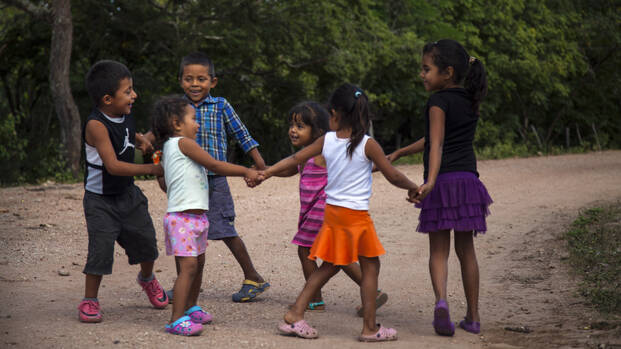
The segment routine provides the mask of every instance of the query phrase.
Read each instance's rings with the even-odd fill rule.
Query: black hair
[[[297,104],[289,110],[287,121],[291,123],[295,116],[298,114],[303,122],[311,127],[311,138],[314,140],[324,135],[329,129],[329,121],[330,115],[326,108],[319,103],[311,101],[306,101]]]
[[[463,46],[454,40],[448,39],[445,39],[426,44],[423,49],[423,55],[428,54],[432,55],[433,63],[439,68],[440,72],[444,72],[451,65],[454,71],[453,78],[453,82],[460,85],[463,84],[465,89],[469,94],[473,102],[473,110],[478,115],[481,102],[487,94],[487,83],[486,72],[480,60],[469,55]]]
[[[184,68],[188,65],[194,65],[192,64],[202,65],[208,68],[210,77],[213,78],[216,76],[215,72],[215,68],[213,63],[211,59],[205,54],[201,52],[193,52],[182,58],[179,69],[179,79],[181,79],[183,75]]]
[[[339,129],[344,128],[351,128],[352,132],[350,138],[350,142],[348,145],[347,152],[350,158],[351,158],[356,147],[362,140],[370,125],[370,112],[368,102],[368,98],[364,92],[358,87],[349,83],[345,83],[337,88],[332,94],[329,100],[329,108],[339,112],[340,114]]]
[[[126,66],[119,62],[111,60],[102,60],[95,63],[88,71],[85,78],[87,91],[95,106],[99,106],[103,97],[106,95],[114,96],[120,85],[120,81],[126,78],[132,79],[130,71]]]
[[[174,134],[173,129],[173,122],[176,120],[181,120],[184,115],[186,107],[191,104],[189,100],[180,96],[174,95],[160,98],[155,104],[153,108],[152,127],[152,131],[155,137],[155,149],[161,149],[164,143]]]

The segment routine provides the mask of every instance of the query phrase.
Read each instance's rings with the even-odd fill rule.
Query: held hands
[[[152,144],[147,137],[140,133],[137,133],[136,136],[137,144],[137,148],[144,154],[152,153],[154,150],[154,148]]]
[[[258,171],[252,168],[249,168],[244,179],[248,187],[252,188],[258,185],[264,180],[265,180],[265,176],[264,171]]]
[[[406,200],[412,203],[418,204],[430,193],[434,186],[434,183],[429,183],[429,182],[422,185],[416,189],[412,189],[408,190],[408,197]]]

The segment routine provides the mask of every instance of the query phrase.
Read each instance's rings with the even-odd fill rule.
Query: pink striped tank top
[[[300,246],[311,247],[323,223],[326,195],[324,190],[327,183],[327,168],[316,165],[313,158],[309,159],[300,173],[300,203],[301,205],[298,226],[298,231],[292,241],[292,243]]]

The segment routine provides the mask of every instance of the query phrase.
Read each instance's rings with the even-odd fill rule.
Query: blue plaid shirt
[[[199,125],[199,128],[196,139],[197,143],[211,155],[216,159],[222,161],[227,161],[227,134],[234,136],[241,146],[245,153],[260,145],[251,136],[239,117],[226,99],[222,97],[213,97],[209,95],[197,106],[191,103],[196,112],[196,120]],[[215,175],[215,173],[208,171],[208,175]]]

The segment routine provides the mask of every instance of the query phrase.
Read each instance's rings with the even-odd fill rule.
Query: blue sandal
[[[246,302],[255,298],[262,293],[267,290],[270,286],[269,282],[264,282],[260,283],[245,279],[240,290],[240,291],[232,295],[232,300],[235,302]]]
[[[310,302],[307,307],[307,310],[314,311],[319,311],[317,312],[325,311],[325,303],[322,299],[322,301],[316,302]]]

